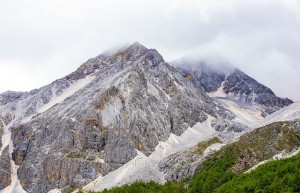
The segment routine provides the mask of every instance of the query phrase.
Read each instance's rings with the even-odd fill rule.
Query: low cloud
[[[247,0],[243,1],[233,0],[179,0],[175,1],[143,0],[112,1],[104,0],[67,0],[63,1],[55,0],[50,1],[20,0],[2,0],[0,4],[0,82],[0,91],[11,90],[28,90],[42,86],[75,70],[78,66],[89,58],[94,57],[110,48],[138,41],[148,47],[157,49],[164,57],[167,62],[186,56],[195,56],[201,59],[223,60],[236,66],[248,74],[269,87],[278,95],[300,101],[300,92],[296,91],[299,84],[300,62],[300,3],[296,0]]]

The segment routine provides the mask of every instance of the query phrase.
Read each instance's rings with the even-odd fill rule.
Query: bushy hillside
[[[133,184],[102,191],[101,193],[135,193],[141,192],[150,193],[189,193],[204,192],[233,193],[238,192],[242,193],[251,192],[300,192],[300,154],[293,157],[281,160],[276,160],[260,166],[256,169],[249,173],[241,174],[236,174],[227,171],[228,167],[232,162],[232,156],[230,155],[217,160],[209,160],[204,166],[205,169],[199,173],[196,177],[191,180],[191,184],[188,188],[184,188],[185,182],[178,183],[172,182],[168,182],[164,185],[160,185],[152,181],[147,183],[143,182],[135,182]],[[101,192],[88,192],[91,193],[99,193]]]
[[[300,192],[300,154],[295,156],[287,159],[273,161],[264,165],[260,166],[256,169],[249,173],[239,175],[234,178],[230,181],[224,184],[219,188],[217,192],[250,192]]]

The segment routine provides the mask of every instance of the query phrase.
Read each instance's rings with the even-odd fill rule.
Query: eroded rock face
[[[5,188],[6,187],[10,185],[11,181],[11,166],[10,162],[9,147],[7,147],[9,146],[5,147],[0,158],[0,190]]]
[[[220,119],[217,119],[213,120],[211,125],[216,131],[221,132],[225,131],[234,132],[240,132],[245,131],[250,128],[247,127],[247,126],[240,123],[235,122],[230,120]]]
[[[133,142],[130,140],[130,135],[127,134],[125,130],[121,130],[117,132],[111,131],[109,131],[108,138],[108,142],[105,147],[105,163],[104,167],[103,174],[106,174],[118,168],[126,163],[133,158],[137,154],[135,150]],[[115,129],[110,129],[113,130],[117,130],[120,128],[113,128]]]
[[[94,145],[93,141],[95,138],[93,134],[94,131],[89,124],[84,128],[80,128],[80,125],[66,120],[61,121],[42,119],[13,129],[13,137],[16,142],[13,154],[13,158],[16,164],[21,165],[18,171],[18,175],[21,183],[25,190],[29,192],[46,192],[55,188],[62,188],[68,186],[81,186],[96,178],[101,173],[103,163],[100,159],[104,156],[98,151],[101,150],[99,145],[100,141]],[[86,143],[90,138],[91,138],[90,142]],[[92,143],[94,148],[91,148]],[[43,121],[43,125],[42,123],[38,121]],[[74,132],[78,129],[77,133]],[[80,142],[82,144],[76,144]]]
[[[196,169],[203,161],[204,157],[202,154],[197,154],[197,147],[193,147],[185,151],[178,153],[172,155],[160,161],[159,166],[159,170],[164,173],[164,176],[165,180],[172,180],[179,181],[187,179],[195,175]]]
[[[47,192],[52,189],[57,188],[63,188],[67,186],[75,187],[79,187],[85,185],[88,181],[96,178],[100,172],[102,164],[93,160],[88,160],[84,157],[75,157],[79,155],[76,155],[67,157],[58,155],[49,155],[44,157],[39,161],[37,160],[25,161],[22,165],[18,171],[18,175],[21,183],[24,188],[29,192]],[[30,165],[30,162],[35,164],[34,167]],[[38,168],[37,172],[35,168]]]

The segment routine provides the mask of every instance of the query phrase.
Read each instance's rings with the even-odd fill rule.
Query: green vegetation
[[[205,192],[211,192],[222,185],[223,184],[231,180],[236,174],[233,173],[230,169],[235,162],[236,156],[230,148],[229,150],[228,150],[224,153],[215,157],[215,156],[212,157],[205,162],[203,164],[200,169],[200,172],[192,179],[191,179],[189,187],[187,191],[187,193],[199,192],[207,193]]]
[[[79,158],[83,158],[83,156],[79,154],[74,154],[76,155],[68,155],[65,157],[74,159]]]
[[[207,141],[202,142],[197,145],[197,148],[195,153],[199,154],[197,155],[202,155],[206,148],[213,144],[218,143],[223,143],[218,139],[220,138],[215,137]]]
[[[151,181],[147,183],[143,182],[136,182],[130,185],[126,185],[122,187],[116,187],[109,190],[105,190],[100,193],[184,193],[187,191],[186,190],[183,185],[183,183],[168,182],[163,185],[161,185],[153,181]],[[97,192],[91,191],[88,193],[99,193]],[[77,192],[80,193],[84,193],[82,192]]]
[[[86,147],[82,147],[84,148],[80,149],[81,152],[87,152],[89,149]]]
[[[217,192],[234,192],[259,192],[263,193],[268,192],[300,192],[300,154],[295,156],[287,159],[281,160],[273,161],[264,165],[259,166],[258,168],[254,170],[249,173],[241,174],[234,178],[230,181],[224,184],[219,188]]]
[[[76,188],[77,190],[78,188],[77,193],[84,193],[81,188],[78,189],[79,188],[75,186],[71,186],[69,185],[66,189],[66,193],[71,193],[75,191],[76,191]]]
[[[90,161],[95,161],[95,158],[88,158],[85,160]]]

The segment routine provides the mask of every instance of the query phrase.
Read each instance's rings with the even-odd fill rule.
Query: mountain
[[[208,65],[202,62],[188,62],[188,60],[184,60],[171,63],[181,72],[184,77],[188,77],[192,79],[192,81],[196,87],[201,88],[214,97],[224,97],[237,100],[246,103],[254,103],[263,106],[263,117],[293,103],[290,99],[277,97],[271,89],[263,85],[247,75],[243,72],[237,68],[222,64],[216,65]]]
[[[162,168],[175,168],[179,161],[172,159],[175,153],[187,151],[204,140],[210,142],[203,146],[204,150],[211,145],[217,150],[260,125],[275,121],[281,117],[280,113],[269,119],[269,114],[287,106],[282,112],[286,113],[292,101],[278,97],[269,89],[237,69],[230,73],[220,72],[205,65],[194,67],[182,65],[174,67],[165,62],[162,56],[154,49],[149,49],[138,43],[134,43],[113,53],[102,54],[85,62],[73,73],[48,85],[28,92],[7,92],[0,94],[0,148],[0,188],[5,192],[46,192],[57,189],[64,192],[71,188],[82,187],[88,190],[99,190],[129,183],[138,180],[155,180],[162,183],[167,179],[175,179],[165,174],[173,171]],[[195,175],[185,171],[180,179],[187,175]],[[299,104],[295,102],[294,106],[298,110]],[[292,117],[297,118],[299,114],[294,113]],[[190,165],[186,167],[187,171],[191,169]],[[224,96],[217,95],[224,92]]]

